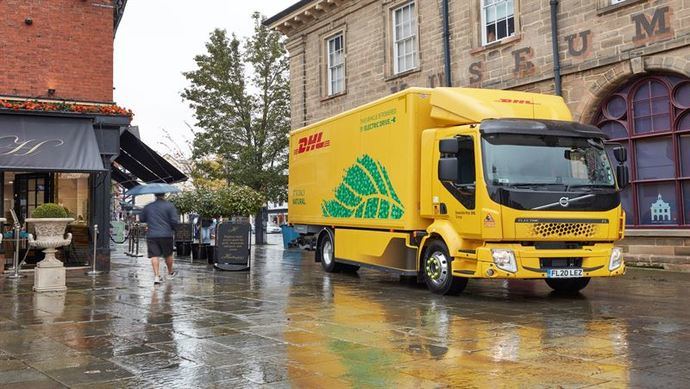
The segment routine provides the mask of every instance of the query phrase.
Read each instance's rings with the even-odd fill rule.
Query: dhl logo
[[[306,137],[300,138],[298,142],[298,146],[295,150],[295,154],[300,154],[318,149],[324,148],[330,146],[330,140],[322,140],[323,136],[323,132],[319,132]]]
[[[529,100],[514,99],[506,98],[501,98],[495,101],[498,102],[503,103],[520,104],[537,105],[537,104]]]

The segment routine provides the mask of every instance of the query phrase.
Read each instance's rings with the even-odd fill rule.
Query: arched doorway
[[[595,124],[610,136],[612,142],[620,143],[627,148],[632,184],[622,193],[622,202],[627,214],[627,225],[642,227],[690,227],[690,79],[680,76],[659,74],[632,79],[605,99],[595,117]]]

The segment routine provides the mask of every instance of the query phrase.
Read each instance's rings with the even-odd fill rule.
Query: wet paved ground
[[[309,252],[283,251],[278,244],[256,249],[256,257],[251,273],[215,272],[202,264],[179,263],[180,277],[154,288],[147,259],[115,258],[112,272],[92,280],[78,271],[68,272],[68,293],[61,295],[38,295],[31,292],[32,277],[19,282],[0,278],[0,388],[105,387],[319,387],[323,388],[354,387],[688,387],[690,377],[690,311],[687,305],[690,275],[631,269],[624,278],[593,281],[578,298],[565,298],[552,295],[545,283],[473,281],[460,297],[436,297],[417,285],[399,281],[395,276],[364,269],[357,274],[324,274]]]

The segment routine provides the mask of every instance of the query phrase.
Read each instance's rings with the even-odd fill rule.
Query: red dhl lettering
[[[495,101],[498,102],[504,103],[521,104],[527,104],[534,105],[534,103],[532,101],[528,100],[512,99],[506,98],[501,98]]]
[[[330,146],[330,140],[322,140],[323,136],[323,132],[319,132],[299,139],[298,142],[298,146],[295,150],[295,154],[300,154],[318,149],[324,148]]]

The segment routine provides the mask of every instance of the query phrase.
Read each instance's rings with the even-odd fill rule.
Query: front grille
[[[571,257],[569,258],[540,258],[540,266],[542,269],[551,268],[578,268],[582,267],[582,257]]]
[[[538,250],[543,250],[564,249],[571,250],[578,249],[582,249],[582,247],[589,244],[588,242],[570,242],[548,241],[537,241],[535,242],[528,242],[527,244],[523,243],[522,246],[534,246]]]
[[[547,223],[536,223],[532,225],[531,232],[534,236],[543,238],[556,237],[591,237],[596,235],[597,231],[597,225],[586,223],[565,223],[549,222]]]

